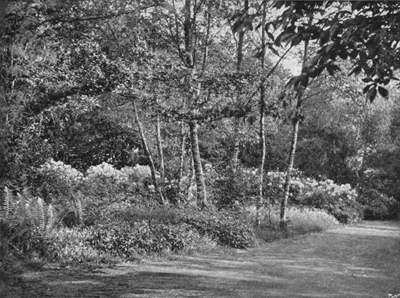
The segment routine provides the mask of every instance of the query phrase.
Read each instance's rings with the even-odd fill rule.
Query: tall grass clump
[[[322,232],[335,227],[339,225],[339,221],[335,217],[324,210],[308,208],[302,208],[292,207],[287,209],[288,225],[286,230],[281,230],[279,227],[280,220],[279,211],[276,207],[270,212],[264,214],[263,219],[259,227],[256,227],[255,232],[258,239],[266,242],[288,237],[290,236],[307,234],[312,233]]]

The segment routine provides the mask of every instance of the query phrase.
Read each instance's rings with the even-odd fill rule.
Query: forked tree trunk
[[[194,41],[193,36],[194,30],[192,22],[195,22],[197,10],[194,8],[192,17],[191,10],[192,0],[185,0],[185,13],[184,30],[185,36],[186,64],[190,71],[189,77],[187,80],[187,89],[189,98],[189,102],[193,108],[193,115],[198,114],[197,105],[201,92],[201,83],[197,83],[196,90],[193,90],[192,81],[195,71],[195,58],[194,60],[195,50],[193,44]],[[191,119],[189,122],[190,136],[193,160],[196,179],[197,191],[197,204],[200,208],[204,208],[207,204],[207,199],[205,181],[204,175],[201,162],[198,138],[198,124],[196,120]],[[201,71],[201,75],[204,73],[208,54],[208,45],[210,32],[211,12],[211,1],[208,4],[207,17],[207,27],[203,52]],[[195,0],[193,4],[197,4]]]
[[[198,123],[192,120],[189,124],[192,149],[192,154],[195,173],[196,178],[197,194],[197,205],[203,209],[207,204],[207,198],[205,181],[201,161],[199,148],[198,135]]]
[[[156,192],[159,197],[160,203],[165,204],[166,202],[157,182],[156,171],[153,159],[150,151],[148,147],[142,124],[138,115],[137,110],[136,104],[137,103],[133,102],[133,106],[136,123],[137,123],[142,141],[145,154],[148,159],[150,167],[152,180],[154,187]]]

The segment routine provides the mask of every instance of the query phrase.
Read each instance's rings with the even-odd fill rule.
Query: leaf
[[[370,89],[367,94],[367,100],[371,101],[369,102],[371,103],[373,102],[377,94],[377,91],[376,86],[373,85],[373,88]]]
[[[272,33],[271,33],[267,31],[268,32],[266,32],[269,38],[273,41],[275,40],[275,39]]]
[[[341,70],[340,67],[334,64],[330,64],[326,66],[327,72],[328,70],[329,75],[333,76],[336,71],[340,71]]]
[[[299,35],[295,37],[292,42],[292,46],[297,46],[302,41],[302,37],[303,36]]]
[[[389,94],[389,91],[387,89],[380,86],[379,85],[378,90],[380,95],[384,98],[388,98]]]
[[[345,51],[340,51],[342,52],[338,52],[340,53],[338,54],[341,59],[346,60],[348,56],[347,52]]]
[[[368,84],[370,85],[366,85],[363,89],[362,93],[365,94],[367,93],[371,86],[373,86],[373,84]]]
[[[321,66],[317,68],[316,68],[311,72],[309,76],[312,78],[318,77],[321,74],[325,68],[325,66]]]
[[[294,76],[296,77],[292,77],[286,85],[287,88],[289,88],[296,84],[299,84],[297,83],[298,81],[300,76]]]
[[[349,76],[353,75],[351,74],[357,75],[361,73],[362,69],[360,66],[356,66],[348,75]]]
[[[334,35],[336,32],[338,28],[338,26],[339,25],[335,24],[329,29],[329,33],[330,37],[334,36]]]
[[[362,81],[366,83],[373,82],[373,80],[371,78],[367,77],[368,78],[363,78]]]
[[[268,47],[275,55],[280,56],[279,52],[274,48],[272,44],[269,44]]]
[[[327,31],[323,32],[320,36],[320,44],[321,46],[328,42],[329,40],[329,33],[330,32]]]

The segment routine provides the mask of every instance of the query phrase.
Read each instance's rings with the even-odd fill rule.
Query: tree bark
[[[233,148],[231,160],[231,169],[235,172],[236,172],[238,164],[238,159],[240,151],[240,145],[241,119],[236,117],[234,120],[234,135]],[[238,44],[237,57],[237,64],[236,66],[237,72],[240,72],[242,64],[243,58],[243,51],[244,35],[244,31],[242,30],[239,34]],[[246,0],[244,2],[244,9],[247,13],[249,6],[249,2],[250,1]]]
[[[260,226],[261,219],[260,210],[262,206],[264,198],[263,197],[264,173],[265,160],[266,156],[265,131],[265,87],[263,82],[260,87],[260,127],[259,136],[261,148],[261,158],[260,169],[259,192],[259,196],[257,204],[256,219],[256,224]],[[262,42],[261,47],[262,45],[261,65],[261,69],[264,70],[265,66],[265,30],[262,29]],[[266,3],[264,2],[263,6],[263,10],[262,27],[263,29],[266,19]]]
[[[8,162],[9,149],[7,146],[8,141],[7,140],[9,131],[7,117],[7,108],[8,104],[2,86],[0,86],[0,147],[0,192],[3,190],[7,174]],[[3,28],[4,28],[6,8],[8,4],[8,0],[0,0],[0,38],[3,34]],[[3,50],[3,47],[0,47],[0,50]],[[0,80],[0,85],[3,83]]]
[[[189,104],[191,104],[192,110],[192,116],[196,116],[199,112],[197,107],[198,99],[200,98],[201,90],[201,83],[197,83],[196,90],[193,90],[192,81],[195,71],[195,51],[193,45],[193,22],[195,22],[196,16],[196,9],[193,9],[193,17],[191,14],[191,10],[192,0],[185,0],[185,15],[184,28],[185,38],[186,64],[190,71],[187,81],[187,89],[189,100]],[[198,124],[196,120],[192,119],[189,122],[190,136],[193,160],[196,179],[197,191],[197,204],[200,208],[204,208],[207,204],[207,199],[205,181],[204,175],[201,162],[198,138]],[[210,31],[211,13],[211,1],[208,4],[207,17],[207,26],[201,66],[201,75],[203,75],[205,70],[207,57],[208,57],[208,47]]]
[[[289,159],[289,163],[287,173],[285,178],[284,191],[284,197],[281,203],[280,222],[280,226],[282,229],[286,229],[287,225],[287,206],[290,192],[291,178],[292,172],[294,167],[295,153],[297,145],[298,133],[299,128],[300,120],[299,118],[295,118],[293,122],[293,130],[292,135],[290,152]]]
[[[293,130],[292,134],[291,147],[289,155],[289,162],[287,171],[285,179],[284,190],[284,196],[281,203],[280,222],[280,228],[286,231],[287,225],[287,207],[289,199],[291,182],[291,176],[293,171],[294,165],[295,154],[296,150],[299,127],[301,119],[301,110],[302,98],[307,86],[300,85],[296,91],[296,111],[293,120]],[[308,58],[309,42],[307,39],[304,44],[304,49],[302,65],[302,73],[305,73],[306,63]],[[309,28],[312,24],[313,18],[314,17],[310,16],[308,24]]]
[[[181,151],[180,154],[180,159],[178,177],[178,193],[181,194],[182,192],[182,183],[184,172],[184,168],[186,151],[185,147],[186,145],[185,126],[185,122],[183,121],[181,121],[181,128],[180,137],[181,135],[180,146]]]
[[[133,106],[136,123],[137,123],[141,137],[145,154],[148,159],[150,167],[152,180],[156,192],[159,197],[160,203],[165,204],[166,202],[157,182],[156,171],[153,159],[150,151],[148,147],[142,124],[138,115],[137,110],[136,104],[137,103],[133,102]]]
[[[205,181],[201,161],[199,148],[198,135],[198,123],[192,120],[189,124],[191,140],[192,148],[192,154],[195,173],[196,178],[197,194],[197,204],[202,210],[207,204],[207,198]]]
[[[164,158],[162,144],[161,132],[160,123],[160,118],[158,115],[157,117],[156,133],[157,147],[159,160],[160,164],[159,169],[160,167],[161,185],[163,189],[165,182],[165,173]]]

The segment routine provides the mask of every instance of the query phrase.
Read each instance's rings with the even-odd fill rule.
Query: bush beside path
[[[188,257],[178,257],[174,260],[162,261],[145,261],[140,264],[123,264],[110,268],[91,269],[73,268],[50,268],[24,273],[14,283],[20,283],[20,287],[11,289],[4,298],[11,297],[231,297],[333,297],[343,298],[362,297],[377,298],[400,294],[400,222],[364,222],[356,226],[341,227],[321,234],[315,234],[277,241],[250,250],[226,250],[208,255],[199,255]]]

